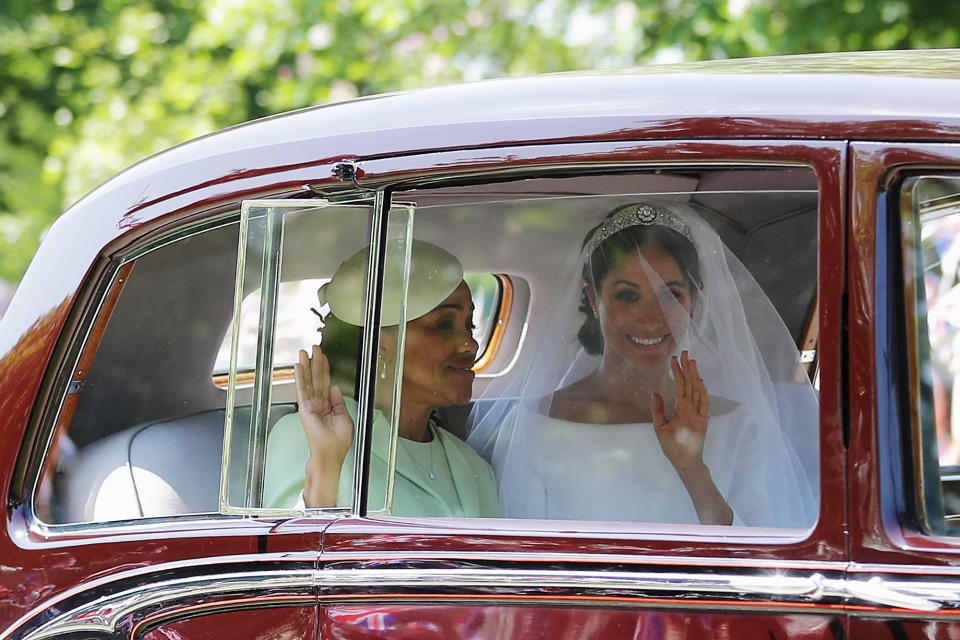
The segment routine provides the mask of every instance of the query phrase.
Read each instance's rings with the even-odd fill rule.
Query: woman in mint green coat
[[[443,428],[434,417],[437,407],[470,402],[474,377],[473,366],[478,346],[473,336],[473,305],[469,288],[462,278],[462,268],[454,256],[430,243],[413,241],[408,291],[405,354],[399,416],[392,514],[406,516],[496,517],[498,513],[496,480],[491,468],[473,449]],[[268,442],[264,500],[266,507],[304,507],[349,506],[352,501],[356,403],[342,396],[339,386],[331,386],[329,364],[319,345],[313,346],[311,354],[301,350],[295,367],[298,413],[283,417],[272,430]],[[388,326],[392,313],[399,317],[399,306],[386,296],[383,304],[378,369],[381,373],[375,406],[368,503],[373,510],[384,503],[390,430],[382,408],[390,406],[393,383],[388,374],[396,369],[397,326]],[[364,321],[357,283],[366,271],[366,249],[344,262],[324,290],[332,314],[349,323],[359,325]],[[384,282],[384,292],[391,291],[391,282]],[[387,281],[392,274],[388,264]]]

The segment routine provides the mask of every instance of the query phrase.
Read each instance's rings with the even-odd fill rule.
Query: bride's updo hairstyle
[[[656,245],[664,249],[673,257],[692,289],[703,288],[697,251],[688,236],[690,232],[685,223],[665,207],[646,203],[634,203],[618,207],[611,211],[602,222],[589,231],[583,241],[583,250],[588,253],[583,268],[583,281],[599,293],[601,283],[612,268],[627,255],[637,251],[648,244]],[[604,343],[599,320],[593,310],[584,288],[581,296],[579,309],[586,317],[578,332],[578,340],[587,352],[593,355],[602,355]]]

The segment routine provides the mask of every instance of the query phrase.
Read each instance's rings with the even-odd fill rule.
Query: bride
[[[491,461],[498,476],[502,516],[790,527],[811,527],[816,518],[816,469],[805,469],[794,447],[805,447],[803,459],[816,460],[818,413],[816,395],[799,366],[798,351],[777,312],[739,260],[729,252],[715,232],[687,204],[643,202],[618,207],[587,234],[578,266],[577,285],[567,305],[557,304],[558,317],[530,360],[532,364],[503,398],[479,404],[469,442]]]

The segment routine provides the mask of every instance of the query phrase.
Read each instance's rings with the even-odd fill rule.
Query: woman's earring
[[[387,360],[386,355],[387,351],[384,345],[379,346],[377,359],[379,366],[379,372],[378,372],[380,380],[385,380],[387,377]]]

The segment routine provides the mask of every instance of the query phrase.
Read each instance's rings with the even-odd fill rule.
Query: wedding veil
[[[819,414],[817,396],[800,362],[797,345],[772,303],[750,273],[691,205],[652,199],[634,206],[662,212],[656,224],[666,222],[693,244],[696,299],[691,312],[680,308],[674,296],[661,296],[661,308],[674,333],[683,336],[675,348],[677,356],[685,348],[696,361],[711,398],[711,416],[707,436],[720,457],[742,458],[728,460],[732,479],[750,490],[727,498],[741,525],[810,528],[817,518]],[[590,374],[600,364],[599,354],[591,353],[578,338],[586,317],[582,296],[586,263],[589,276],[589,251],[598,247],[597,234],[608,237],[617,233],[613,228],[594,232],[594,242],[587,234],[605,212],[599,212],[584,225],[585,247],[569,247],[579,258],[556,276],[563,284],[547,318],[530,328],[519,362],[504,385],[484,394],[474,405],[469,443],[492,464],[498,476],[502,514],[511,517],[550,517],[530,506],[524,473],[537,465],[580,466],[579,451],[571,450],[565,460],[546,459],[538,449],[540,440],[531,436],[530,417],[547,414],[553,394]],[[749,438],[751,455],[724,442],[729,429],[715,415],[736,416],[737,426]],[[621,520],[619,504],[609,504],[609,520]],[[595,488],[595,500],[606,500],[602,486]],[[652,487],[633,488],[640,497]],[[643,260],[644,270],[653,278],[653,269]],[[659,450],[647,451],[644,456],[663,456]],[[591,482],[591,470],[583,472],[586,485]]]

